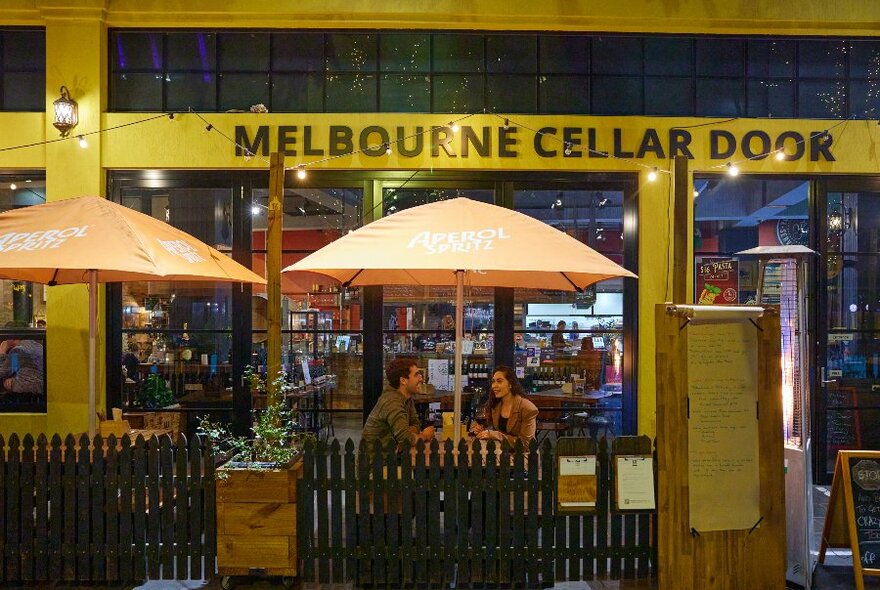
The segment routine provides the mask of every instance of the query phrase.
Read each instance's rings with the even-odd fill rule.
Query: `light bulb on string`
[[[298,169],[297,170],[296,175],[298,179],[302,180],[306,178],[306,172],[305,167],[301,165],[296,168]]]
[[[385,153],[387,155],[391,155],[392,153],[392,149],[390,143],[388,143],[386,142],[383,147],[384,147]]]
[[[565,141],[564,146],[564,154],[569,157],[572,153],[572,147],[571,143]]]
[[[740,171],[738,167],[733,163],[732,162],[727,164],[727,170],[729,175],[732,176],[738,176]]]
[[[256,216],[257,215],[260,213],[260,209],[258,205],[254,204],[253,206],[252,204],[251,211],[252,215]]]
[[[656,181],[658,175],[658,171],[656,167],[652,167],[647,176],[647,181],[652,182]]]
[[[700,192],[698,190],[694,190],[693,192],[693,196],[694,198],[698,198],[700,196]]]
[[[458,133],[460,131],[460,127],[458,123],[453,121],[454,122],[450,122],[449,127],[450,127],[452,132],[454,133]]]
[[[778,161],[783,161],[786,159],[786,155],[784,151],[780,149],[776,151],[775,158]]]
[[[13,191],[17,189],[17,185],[13,182],[14,183],[10,183],[9,188],[9,189]]]
[[[80,135],[79,137],[78,135],[78,141],[79,147],[80,147],[84,149],[88,147],[88,143],[84,136]]]
[[[505,118],[503,122],[503,129],[508,130],[510,125],[509,120],[509,119]]]

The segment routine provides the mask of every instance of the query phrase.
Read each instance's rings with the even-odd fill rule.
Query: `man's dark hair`
[[[400,379],[409,377],[411,366],[417,366],[417,362],[411,358],[399,357],[391,360],[386,369],[386,376],[390,385],[395,389],[400,386]]]

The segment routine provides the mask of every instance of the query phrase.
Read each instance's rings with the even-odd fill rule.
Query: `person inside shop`
[[[538,410],[536,406],[525,397],[525,393],[513,370],[508,366],[498,365],[493,373],[490,394],[484,408],[487,424],[480,424],[479,420],[472,424],[470,430],[478,439],[485,440],[506,441],[513,447],[518,439],[522,441],[524,450],[528,450],[530,442],[535,439]]]
[[[580,337],[578,332],[579,328],[577,321],[573,321],[571,329],[572,330],[569,334],[569,339],[576,342],[578,341]]]
[[[368,417],[363,427],[362,440],[368,444],[368,449],[372,449],[377,440],[384,450],[392,440],[396,441],[399,450],[404,443],[414,446],[419,439],[429,443],[434,437],[435,431],[433,425],[420,430],[421,427],[412,398],[413,394],[419,392],[424,378],[415,360],[407,358],[395,358],[387,365],[386,372],[388,383]]]
[[[135,342],[129,342],[128,346],[128,350],[123,357],[122,362],[123,368],[125,372],[125,377],[135,382],[140,380],[139,370],[138,370],[140,361],[138,356],[139,348],[138,344]]]
[[[15,338],[8,338],[0,343],[0,382],[3,394],[16,393],[26,393],[33,394],[42,393],[44,388],[44,374],[43,347],[38,341]],[[14,323],[10,322],[7,327],[17,327]]]
[[[554,349],[558,351],[564,349],[566,345],[565,331],[566,327],[566,323],[564,320],[560,320],[557,324],[556,331],[552,335],[551,340],[551,344]]]

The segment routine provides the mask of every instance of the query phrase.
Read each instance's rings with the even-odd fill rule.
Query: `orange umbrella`
[[[316,272],[330,276],[349,286],[404,284],[456,286],[455,417],[454,433],[459,433],[463,286],[465,278],[470,286],[515,287],[578,291],[601,280],[618,277],[637,278],[634,274],[568,235],[538,220],[512,210],[465,198],[456,198],[407,209],[376,221],[344,236],[283,270]]]
[[[86,196],[17,209],[0,214],[0,278],[37,282],[49,285],[86,283],[90,285],[89,300],[89,434],[95,435],[95,377],[97,314],[97,282],[166,280],[217,281],[265,283],[265,279],[190,235],[154,218],[99,197]]]

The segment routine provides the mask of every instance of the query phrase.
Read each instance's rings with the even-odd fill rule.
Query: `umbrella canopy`
[[[47,284],[72,284],[89,282],[88,271],[95,270],[98,282],[109,282],[151,280],[203,280],[266,283],[262,278],[213,248],[162,221],[99,197],[87,196],[16,209],[0,214],[0,278],[22,280]]]
[[[454,198],[408,209],[376,221],[348,234],[281,271],[310,271],[330,276],[349,286],[397,284],[416,285],[456,285],[454,437],[460,432],[462,319],[464,275],[469,286],[535,288],[551,290],[578,290],[605,279],[635,275],[572,237],[540,221],[512,210],[464,198]]]
[[[282,271],[311,271],[330,276],[349,286],[388,284],[429,285],[456,285],[455,270],[465,270],[469,286],[538,288],[552,290],[577,290],[604,279],[637,276],[574,238],[543,222],[512,210],[465,198],[455,198],[405,210],[373,222],[335,241]]]
[[[190,235],[154,218],[99,197],[86,196],[17,209],[0,214],[0,278],[36,282],[51,285],[89,283],[89,435],[94,436],[96,399],[95,387],[97,314],[97,282],[172,280],[265,283],[265,279]]]

